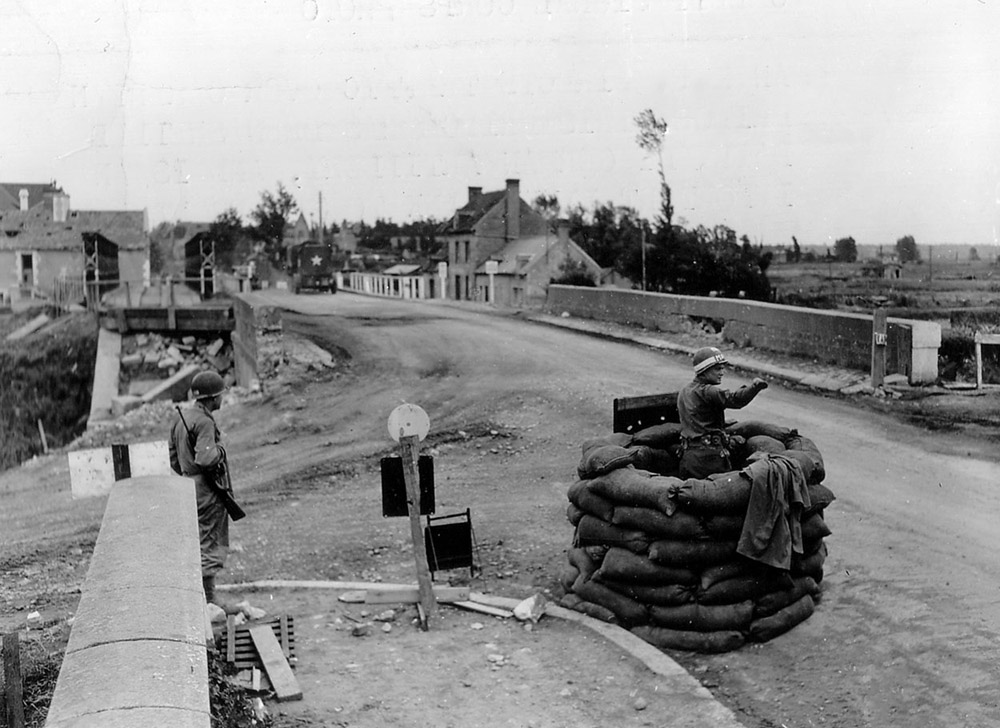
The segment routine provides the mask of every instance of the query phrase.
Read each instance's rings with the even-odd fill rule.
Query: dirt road
[[[299,313],[287,313],[285,327],[347,357],[341,367],[285,376],[261,397],[232,404],[219,413],[242,499],[251,517],[234,526],[235,549],[225,577],[231,582],[304,579],[414,581],[406,519],[381,519],[378,459],[394,449],[385,426],[388,413],[404,400],[424,407],[432,422],[425,448],[435,455],[438,513],[471,509],[484,573],[470,582],[474,589],[517,598],[547,589],[554,594],[573,531],[565,518],[566,488],[573,482],[582,440],[611,432],[612,399],[678,389],[691,377],[688,360],[472,309],[437,304],[390,302],[345,294],[298,296],[275,292],[266,297]],[[717,656],[672,654],[747,726],[1000,726],[995,686],[1000,675],[1000,566],[993,556],[996,464],[965,455],[960,439],[940,437],[836,400],[784,389],[776,383],[739,416],[797,428],[816,442],[826,457],[827,483],[839,497],[825,515],[831,529],[823,600],[810,620],[772,642]],[[415,633],[404,609],[385,633],[378,622],[368,637],[350,637],[354,623],[370,620],[378,610],[340,603],[325,593],[271,590],[246,595],[266,609],[295,613],[301,642],[298,672],[307,700],[281,705],[280,725],[421,725],[492,726],[691,725],[656,679],[618,650],[571,626],[542,621],[533,631],[444,607],[430,633]],[[54,462],[38,466],[34,504],[16,510],[12,544],[23,555],[17,575],[28,581],[7,602],[72,609],[66,584],[80,577],[80,564],[66,563],[66,546],[82,547],[84,566],[96,508],[74,508],[59,491],[64,474]],[[4,496],[25,491],[23,468],[0,480]],[[31,518],[59,534],[44,545],[31,545]],[[25,591],[44,582],[50,590],[31,602]],[[44,566],[59,553],[59,571]],[[745,381],[730,373],[727,385]]]

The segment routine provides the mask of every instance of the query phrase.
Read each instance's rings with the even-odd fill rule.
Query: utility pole
[[[642,291],[646,292],[646,242],[645,227],[644,223],[641,227],[641,255],[642,277]]]
[[[323,215],[322,212],[322,194],[321,190],[318,194],[319,220],[319,226],[318,241],[322,246],[324,243]]]

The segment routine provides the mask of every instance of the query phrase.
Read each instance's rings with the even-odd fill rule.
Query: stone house
[[[477,273],[487,260],[504,258],[501,251],[508,245],[523,238],[545,236],[549,226],[548,221],[520,197],[519,179],[508,179],[504,190],[483,192],[481,187],[468,187],[468,201],[439,227],[436,234],[438,239],[446,245],[448,266],[447,297],[456,300],[485,300],[486,292],[481,286]]]
[[[537,307],[545,302],[550,281],[562,277],[569,270],[579,271],[589,276],[596,284],[601,281],[604,271],[584,250],[569,237],[569,222],[560,219],[556,232],[519,238],[510,242],[475,270],[475,285],[479,300],[504,307]]]
[[[82,287],[83,281],[100,282],[104,288],[126,282],[141,285],[148,280],[149,250],[147,211],[100,211],[71,209],[69,195],[56,185],[0,183],[0,297],[7,301],[53,296],[57,288],[68,282]]]

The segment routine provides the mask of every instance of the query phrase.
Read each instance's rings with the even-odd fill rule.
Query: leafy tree
[[[901,263],[920,262],[920,253],[914,238],[910,234],[899,238],[896,242],[896,249]]]
[[[976,247],[972,246],[969,250],[969,260],[972,262],[976,262],[980,261],[980,256]]]
[[[286,227],[294,214],[299,211],[295,200],[282,183],[278,182],[276,194],[266,190],[261,195],[261,200],[250,214],[253,224],[250,228],[251,234],[264,245],[264,250],[270,260],[281,267],[285,257],[284,235]]]
[[[568,285],[596,287],[596,282],[583,263],[574,260],[567,256],[560,265],[559,269],[561,274],[559,277],[551,279],[551,283]]]
[[[551,195],[540,194],[534,200],[532,204],[533,208],[543,216],[550,223],[559,216],[560,210],[560,205],[557,196]]]
[[[660,181],[661,203],[660,216],[658,220],[660,227],[665,229],[669,238],[672,229],[673,219],[672,192],[666,180],[662,154],[663,139],[668,132],[669,127],[666,121],[656,116],[652,109],[645,109],[633,119],[637,127],[636,142],[643,151],[657,154],[658,170]]]
[[[230,207],[217,216],[210,226],[209,235],[215,241],[216,259],[218,267],[228,268],[244,261],[250,254],[249,236],[243,225],[241,217],[235,208]]]
[[[791,260],[787,262],[799,263],[801,261],[802,253],[800,246],[795,236],[792,236],[793,247],[791,253]]]
[[[857,261],[857,248],[855,240],[851,237],[845,237],[835,241],[833,258],[838,261],[851,263]]]

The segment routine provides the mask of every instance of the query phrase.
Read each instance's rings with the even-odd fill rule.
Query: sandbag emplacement
[[[827,510],[836,497],[825,483],[826,467],[817,445],[794,428],[749,420],[729,427],[731,469],[699,479],[679,479],[678,464],[684,446],[677,423],[662,423],[630,435],[618,433],[585,441],[574,484],[568,490],[567,518],[574,527],[573,545],[567,552],[568,566],[558,579],[565,592],[560,605],[627,629],[659,649],[719,653],[777,638],[811,616],[818,602],[831,532]]]

